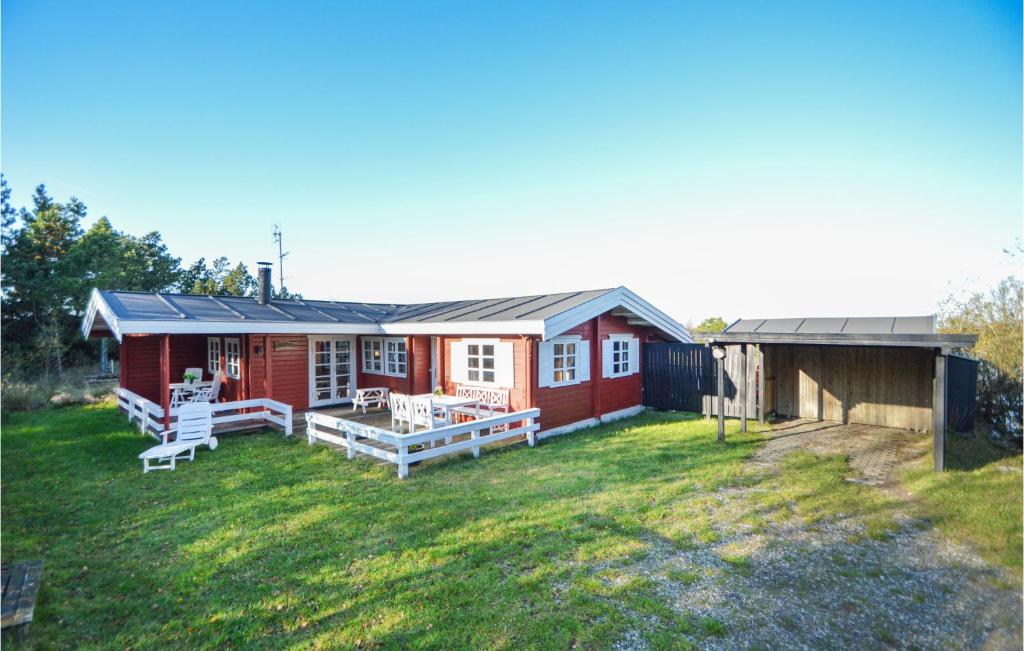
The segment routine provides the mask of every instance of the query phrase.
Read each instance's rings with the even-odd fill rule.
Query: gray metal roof
[[[120,339],[123,334],[232,333],[378,334],[399,335],[422,334],[534,334],[549,338],[607,311],[623,316],[631,325],[655,327],[672,340],[693,341],[684,327],[624,287],[620,288],[489,299],[407,304],[296,300],[274,300],[264,306],[252,297],[189,295],[94,290],[82,322],[83,336],[110,334]]]
[[[604,289],[576,292],[495,299],[468,300],[413,304],[380,304],[310,300],[274,300],[263,306],[253,297],[191,295],[156,293],[102,291],[101,295],[117,318],[130,321],[182,319],[200,321],[223,321],[246,320],[274,322],[343,323],[357,324],[462,322],[540,320],[566,311],[614,290]]]
[[[758,343],[878,346],[894,346],[940,348],[968,348],[976,343],[977,336],[969,334],[941,334],[936,332],[935,315],[899,317],[861,317],[742,319],[732,324],[722,332],[707,336],[709,343]]]
[[[888,317],[793,318],[773,319],[742,319],[727,327],[724,332],[735,333],[791,334],[798,333],[829,334],[935,334],[935,318],[932,314],[924,316]]]
[[[614,290],[608,289],[575,292],[494,299],[458,301],[400,306],[386,318],[386,322],[393,323],[424,322],[461,322],[480,321],[541,320],[561,313]]]

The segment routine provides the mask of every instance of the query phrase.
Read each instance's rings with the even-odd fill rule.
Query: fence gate
[[[710,348],[702,344],[660,343],[649,343],[644,346],[643,384],[644,390],[644,405],[659,409],[686,411],[708,415],[717,415],[717,365],[711,355]],[[726,346],[724,412],[726,416],[737,417],[741,415],[739,384],[742,380],[742,364],[739,345]],[[757,375],[759,371],[756,352],[753,346],[748,346],[746,358],[747,367],[747,417],[753,419],[757,418]]]

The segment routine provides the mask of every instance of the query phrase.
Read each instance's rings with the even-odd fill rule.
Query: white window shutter
[[[553,383],[553,344],[550,342],[540,342],[538,347],[539,351],[538,364],[538,387],[550,387]]]
[[[505,388],[514,388],[514,380],[513,347],[512,342],[500,342],[495,345],[495,383],[498,387]]]
[[[613,373],[613,344],[612,340],[606,339],[601,342],[602,346],[602,377],[605,378],[611,377]]]
[[[467,371],[467,364],[468,344],[460,341],[453,341],[450,345],[450,350],[451,358],[450,362],[451,372],[451,382],[463,384],[468,382]]]
[[[629,363],[630,375],[640,371],[640,340],[634,337],[629,340]]]
[[[577,363],[577,376],[580,382],[585,382],[590,381],[590,342],[586,340],[582,340],[579,344],[578,348]]]

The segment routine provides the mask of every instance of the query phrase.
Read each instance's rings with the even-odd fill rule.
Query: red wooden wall
[[[513,343],[514,386],[509,389],[512,410],[520,410],[535,406],[541,408],[541,427],[547,429],[587,420],[642,404],[642,373],[614,379],[601,378],[601,342],[611,334],[630,333],[646,343],[654,333],[653,329],[631,326],[623,318],[606,313],[566,332],[591,342],[591,380],[573,386],[541,388],[537,386],[538,337],[487,335],[437,337],[440,374],[445,393],[454,394],[458,386],[450,380],[452,341],[471,338],[497,339]],[[291,405],[297,410],[309,408],[309,341],[307,335],[240,335],[242,358],[241,365],[242,377],[237,380],[225,378],[221,400],[233,400],[251,397],[269,397]],[[124,338],[121,351],[121,386],[156,402],[160,402],[160,335],[130,336]],[[420,335],[407,338],[408,362],[407,378],[400,378],[363,372],[361,368],[361,337],[357,337],[353,360],[358,387],[384,386],[401,393],[427,393],[433,390],[430,380],[431,336]],[[180,381],[186,367],[199,366],[207,377],[206,335],[173,335],[170,339],[171,383]],[[223,340],[221,367],[225,369]]]

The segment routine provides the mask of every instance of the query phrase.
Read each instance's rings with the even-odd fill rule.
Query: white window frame
[[[466,345],[466,384],[475,386],[498,387],[497,360],[497,355],[499,340],[495,339],[469,339],[463,340]],[[491,355],[483,354],[485,347],[491,347]],[[474,380],[469,375],[474,372],[478,373],[478,379]],[[486,372],[491,374],[491,380],[484,380]],[[471,360],[477,360],[477,366],[471,366]],[[486,360],[490,360],[490,367],[486,367]],[[472,351],[473,347],[477,349],[476,355]]]
[[[207,337],[207,370],[211,375],[221,370],[221,339],[218,337]]]
[[[632,360],[630,352],[632,342],[634,338],[632,335],[611,335],[609,338],[611,342],[612,349],[611,368],[608,372],[608,378],[614,378],[623,377],[635,374],[634,367],[638,360]],[[619,366],[619,371],[614,370],[617,363]],[[615,359],[618,355],[618,361]]]
[[[360,352],[361,368],[364,373],[405,378],[408,372],[408,359],[409,345],[404,337],[363,337]],[[379,352],[379,356],[375,358],[372,353]],[[404,348],[399,351],[399,344]]]
[[[551,356],[552,380],[551,387],[560,387],[581,384],[579,362],[582,337],[576,336],[558,337],[551,339]],[[574,378],[559,380],[555,379],[558,372],[563,372],[563,377],[570,369]],[[573,345],[572,360],[572,366],[567,365],[570,355],[567,350],[568,345]],[[564,365],[560,368],[555,366],[558,359],[562,359]],[[560,345],[562,349],[562,354],[557,352]]]
[[[408,345],[405,338],[388,338],[384,340],[384,375],[394,377],[406,377],[408,365]]]
[[[383,338],[377,337],[363,337],[361,340],[361,346],[360,355],[362,372],[366,373],[384,375],[384,349]],[[378,356],[374,357],[373,343],[377,345]]]
[[[225,376],[232,379],[240,379],[240,370],[241,348],[239,338],[224,338]]]

